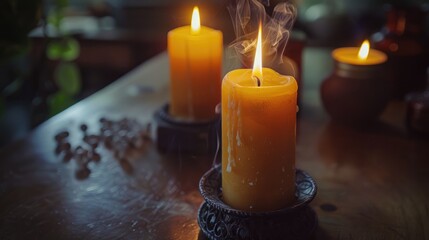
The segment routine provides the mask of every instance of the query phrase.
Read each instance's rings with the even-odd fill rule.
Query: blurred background
[[[208,0],[204,1],[178,0],[25,0],[1,0],[0,8],[0,146],[26,135],[30,130],[74,103],[88,96],[122,76],[146,60],[159,53],[166,50],[166,40],[167,32],[176,27],[190,24],[191,10],[194,5],[199,5],[203,24],[223,31],[225,46],[235,39],[227,7],[233,0]],[[366,38],[370,38],[387,51],[398,43],[411,46],[401,55],[410,54],[411,49],[419,49],[414,53],[423,60],[423,78],[426,78],[429,20],[428,16],[429,6],[427,0],[398,0],[394,1],[382,0],[297,0],[298,18],[295,24],[293,35],[299,36],[305,47],[319,47],[332,48],[344,46],[357,46]],[[271,12],[277,1],[271,1],[267,11]],[[404,93],[397,93],[400,98]]]

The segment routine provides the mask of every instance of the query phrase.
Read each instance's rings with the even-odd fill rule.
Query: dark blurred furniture
[[[209,26],[223,31],[225,42],[231,42],[233,38],[233,32],[226,6],[229,2],[207,1],[203,2],[162,0],[162,1],[108,0],[90,5],[88,11],[77,12],[70,11],[66,26],[73,26],[71,33],[79,42],[81,49],[77,62],[83,76],[83,98],[95,91],[107,85],[149,58],[166,49],[167,32],[174,28],[190,24],[193,5],[198,4],[200,8],[202,25]],[[44,38],[43,28],[39,28],[30,33],[33,48],[31,54],[34,63],[39,62],[44,53],[45,44],[56,36],[48,27],[48,37]],[[45,75],[41,77],[49,79],[56,63],[48,60],[48,64],[44,65]],[[106,16],[113,23],[109,30],[105,30],[102,26]],[[87,26],[78,26],[86,23],[79,18],[90,18]],[[93,22],[97,22],[96,26],[92,26]],[[92,32],[87,30],[92,28]]]
[[[144,33],[159,38],[166,38],[167,32],[174,28],[186,25],[190,25],[193,6],[198,6],[200,11],[201,21],[202,25],[217,29],[222,31],[224,35],[224,40],[228,43],[232,41],[234,37],[230,16],[227,10],[227,6],[232,3],[227,0],[208,0],[204,1],[184,0],[177,1],[173,0],[143,1],[135,0],[107,0],[111,8],[112,15],[115,19],[119,28]]]
[[[197,223],[197,211],[202,199],[198,191],[198,182],[203,173],[211,167],[213,156],[163,156],[157,151],[154,143],[148,143],[141,152],[132,152],[129,158],[133,171],[125,170],[112,157],[110,152],[103,150],[101,163],[91,166],[92,172],[86,180],[76,180],[74,162],[64,163],[54,155],[55,143],[53,136],[60,130],[69,129],[72,138],[80,139],[79,123],[86,122],[90,131],[97,129],[99,117],[119,118],[126,116],[146,123],[151,120],[153,112],[165,103],[168,97],[168,56],[163,53],[140,66],[111,85],[66,110],[37,128],[23,140],[14,143],[0,150],[0,239],[187,239],[203,239]],[[320,81],[333,69],[329,49],[306,49],[304,52],[302,102],[301,114],[298,120],[297,139],[297,166],[311,174],[318,184],[318,195],[311,205],[318,214],[319,226],[314,239],[423,239],[428,236],[429,206],[429,160],[429,142],[425,139],[410,138],[405,129],[405,103],[392,102],[382,117],[379,124],[370,129],[360,130],[332,124],[321,106],[319,92]]]
[[[426,24],[425,19],[427,18],[429,10],[422,7],[412,6],[390,6],[387,12],[387,18],[385,27],[379,32],[372,36],[376,48],[388,54],[388,61],[387,63],[391,70],[391,81],[394,88],[393,93],[396,98],[403,98],[408,93],[415,91],[420,91],[424,90],[427,84],[427,69],[429,65],[429,50],[428,37],[425,31]]]
[[[80,68],[83,75],[83,83],[85,87],[94,75],[98,76],[99,85],[104,86],[123,75],[149,58],[161,52],[166,49],[166,39],[161,39],[155,36],[136,31],[117,28],[109,30],[102,30],[93,32],[77,34],[74,37],[79,41],[80,47],[80,54],[76,61]],[[53,36],[45,38],[43,34],[43,30],[40,28],[33,31],[30,35],[33,44],[31,55],[36,63],[41,58],[45,45]],[[46,66],[48,68],[56,63],[52,62]]]

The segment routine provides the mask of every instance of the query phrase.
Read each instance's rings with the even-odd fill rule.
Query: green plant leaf
[[[66,38],[62,43],[62,60],[67,61],[72,61],[76,59],[79,55],[80,51],[80,46],[77,40],[76,40],[72,38]]]
[[[72,61],[76,59],[79,55],[80,51],[80,47],[79,42],[72,38],[65,38],[58,40],[54,40],[49,43],[47,47],[46,53],[48,58],[52,60],[57,60]]]
[[[57,114],[70,106],[75,102],[73,98],[68,94],[64,92],[60,91],[58,92],[53,94],[49,96],[47,100],[49,108],[49,112],[51,116]]]
[[[56,28],[58,30],[60,27],[61,21],[63,20],[64,16],[60,10],[55,10],[50,12],[47,18],[49,24],[50,24]]]
[[[46,51],[47,57],[51,60],[58,60],[61,58],[62,52],[62,47],[59,41],[51,41],[47,46],[47,53]]]
[[[75,63],[65,62],[61,62],[57,67],[55,70],[54,74],[54,78],[57,85],[60,90],[72,96],[73,96],[79,93],[81,89],[81,79],[80,72],[78,67]]]
[[[62,9],[68,6],[69,2],[68,0],[56,0],[55,3],[58,8]]]

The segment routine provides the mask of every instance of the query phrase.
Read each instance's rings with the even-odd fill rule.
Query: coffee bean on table
[[[109,137],[105,139],[104,142],[104,146],[109,150],[113,149],[113,142],[112,137]]]
[[[85,142],[93,148],[96,148],[98,145],[100,140],[99,136],[95,135],[87,135],[83,137],[84,142]]]
[[[97,163],[101,160],[101,155],[98,153],[94,151],[93,151],[90,156],[90,159]]]
[[[65,153],[64,151],[63,160],[64,162],[68,162],[69,161],[74,157],[73,153],[69,150],[68,149]]]
[[[79,146],[75,148],[74,153],[75,155],[79,155],[84,154],[82,153],[86,150],[80,146]]]
[[[59,155],[60,153],[71,149],[71,146],[69,142],[59,142],[56,147],[55,152],[56,155]]]
[[[85,124],[81,124],[80,127],[80,129],[84,132],[86,132],[88,128],[89,127]]]
[[[79,125],[79,129],[83,132],[82,143],[74,148],[73,149],[68,139],[70,132],[68,131],[63,131],[55,135],[55,139],[57,143],[55,150],[55,154],[62,156],[63,161],[67,162],[74,159],[78,167],[76,173],[76,177],[80,179],[87,178],[91,171],[88,167],[89,162],[99,163],[101,159],[101,154],[97,151],[97,147],[101,145],[112,152],[114,157],[118,161],[125,172],[130,173],[134,170],[126,157],[129,150],[132,148],[138,149],[143,145],[145,140],[150,140],[149,131],[150,133],[150,124],[146,125],[140,124],[137,120],[133,119],[124,118],[117,120],[109,120],[106,116],[99,119],[100,124],[99,129],[99,133],[95,134],[89,134],[88,132],[89,128],[87,124],[83,123]]]
[[[59,143],[56,147],[54,153],[55,151],[55,155],[59,155],[62,151],[62,149]]]
[[[77,179],[84,179],[86,178],[90,175],[91,171],[89,168],[85,167],[81,168],[79,168],[76,172],[75,174]]]
[[[65,139],[69,136],[69,132],[67,131],[63,131],[55,135],[55,137],[54,137],[56,141],[61,141]]]

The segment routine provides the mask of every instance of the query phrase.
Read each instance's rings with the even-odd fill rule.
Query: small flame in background
[[[257,0],[235,0],[233,4],[228,7],[229,12],[231,16],[236,38],[229,47],[233,55],[239,58],[245,66],[252,62],[256,47],[258,26],[260,21],[262,22],[263,31],[263,39],[262,43],[265,60],[264,64],[269,65],[282,63],[282,56],[291,33],[290,32],[297,15],[297,11],[294,5],[288,2],[283,2],[276,5],[273,11],[272,18],[266,14],[264,5]],[[261,0],[265,5],[269,5],[269,0]]]
[[[362,44],[358,53],[358,58],[362,60],[366,60],[368,57],[370,46],[369,41],[367,40],[365,40]]]

